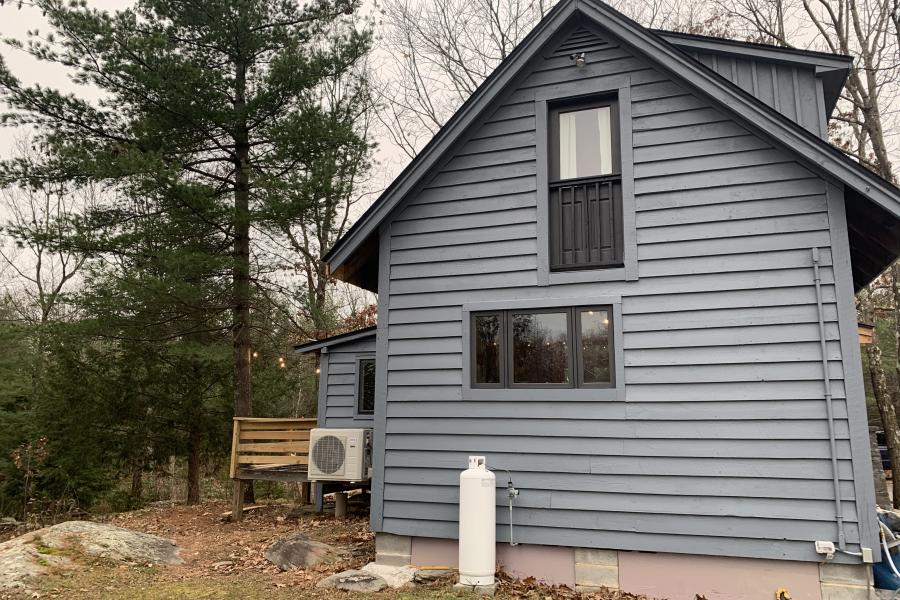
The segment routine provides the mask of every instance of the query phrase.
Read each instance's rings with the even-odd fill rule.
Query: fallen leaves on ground
[[[222,519],[221,513],[229,507],[224,503],[208,503],[200,506],[157,506],[115,516],[110,520],[113,524],[173,539],[179,546],[184,564],[161,572],[160,577],[183,581],[209,575],[238,575],[250,573],[272,576],[274,586],[293,587],[311,587],[321,578],[340,571],[363,566],[374,559],[374,535],[369,530],[367,517],[354,516],[339,520],[328,514],[302,513],[295,515],[292,505],[272,505],[262,507],[246,514],[242,522],[234,523]],[[300,531],[310,538],[339,547],[347,551],[348,559],[306,569],[283,572],[264,557],[265,552],[276,540]]]
[[[502,571],[497,574],[498,589],[503,597],[518,599],[567,600],[650,600],[647,596],[630,594],[622,591],[604,588],[590,593],[580,592],[563,585],[550,585],[543,583],[531,576],[524,579],[517,579]]]

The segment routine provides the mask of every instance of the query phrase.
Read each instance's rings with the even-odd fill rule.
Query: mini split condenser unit
[[[310,433],[310,443],[308,480],[313,481],[335,481],[360,482],[370,479],[371,463],[371,429],[339,429],[315,428]]]

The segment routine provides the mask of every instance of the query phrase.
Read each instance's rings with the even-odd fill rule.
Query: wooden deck
[[[230,471],[230,477],[234,481],[232,517],[237,522],[243,517],[243,481],[258,480],[271,480],[301,483],[303,502],[309,501],[308,463],[310,431],[317,426],[317,419],[235,417],[233,423],[233,434]]]

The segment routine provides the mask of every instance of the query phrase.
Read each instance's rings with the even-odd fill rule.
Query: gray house
[[[674,598],[770,598],[783,587],[795,598],[866,598],[871,562],[880,560],[854,294],[900,255],[900,191],[828,145],[825,130],[851,63],[851,58],[649,30],[595,0],[563,0],[509,56],[325,258],[335,277],[378,293],[378,329],[322,343],[328,350],[322,371],[320,417],[328,427],[370,422],[375,434],[371,518],[381,562],[456,563],[458,477],[470,454],[483,454],[498,473],[498,558],[509,571],[586,588],[601,585]],[[505,486],[508,475],[520,490],[513,513],[516,546],[511,546]],[[372,420],[367,422],[360,391],[374,368]],[[820,551],[815,542],[833,542],[835,554]]]

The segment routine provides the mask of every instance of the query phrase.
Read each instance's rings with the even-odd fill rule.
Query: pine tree
[[[314,0],[302,5],[294,0],[138,0],[133,8],[112,13],[89,9],[83,1],[34,0],[53,26],[52,35],[31,38],[20,46],[38,59],[66,66],[76,82],[100,88],[104,95],[99,103],[38,86],[24,86],[4,64],[0,64],[0,97],[11,109],[3,118],[10,124],[35,124],[50,153],[40,164],[17,160],[5,161],[0,172],[6,182],[42,184],[51,181],[97,181],[133,198],[160,190],[166,193],[194,183],[209,190],[198,213],[196,195],[172,194],[173,201],[182,201],[179,215],[207,233],[219,256],[228,258],[227,278],[230,284],[225,304],[230,314],[235,415],[251,415],[251,309],[255,267],[262,252],[254,253],[250,232],[281,233],[304,221],[304,214],[335,187],[350,185],[334,162],[335,154],[365,161],[369,146],[353,121],[369,100],[364,81],[357,71],[371,44],[371,29],[359,26],[359,0]],[[135,215],[113,198],[87,218],[96,239],[123,242],[116,229]],[[322,101],[322,85],[338,77],[354,92],[342,95],[346,110],[336,111]]]

